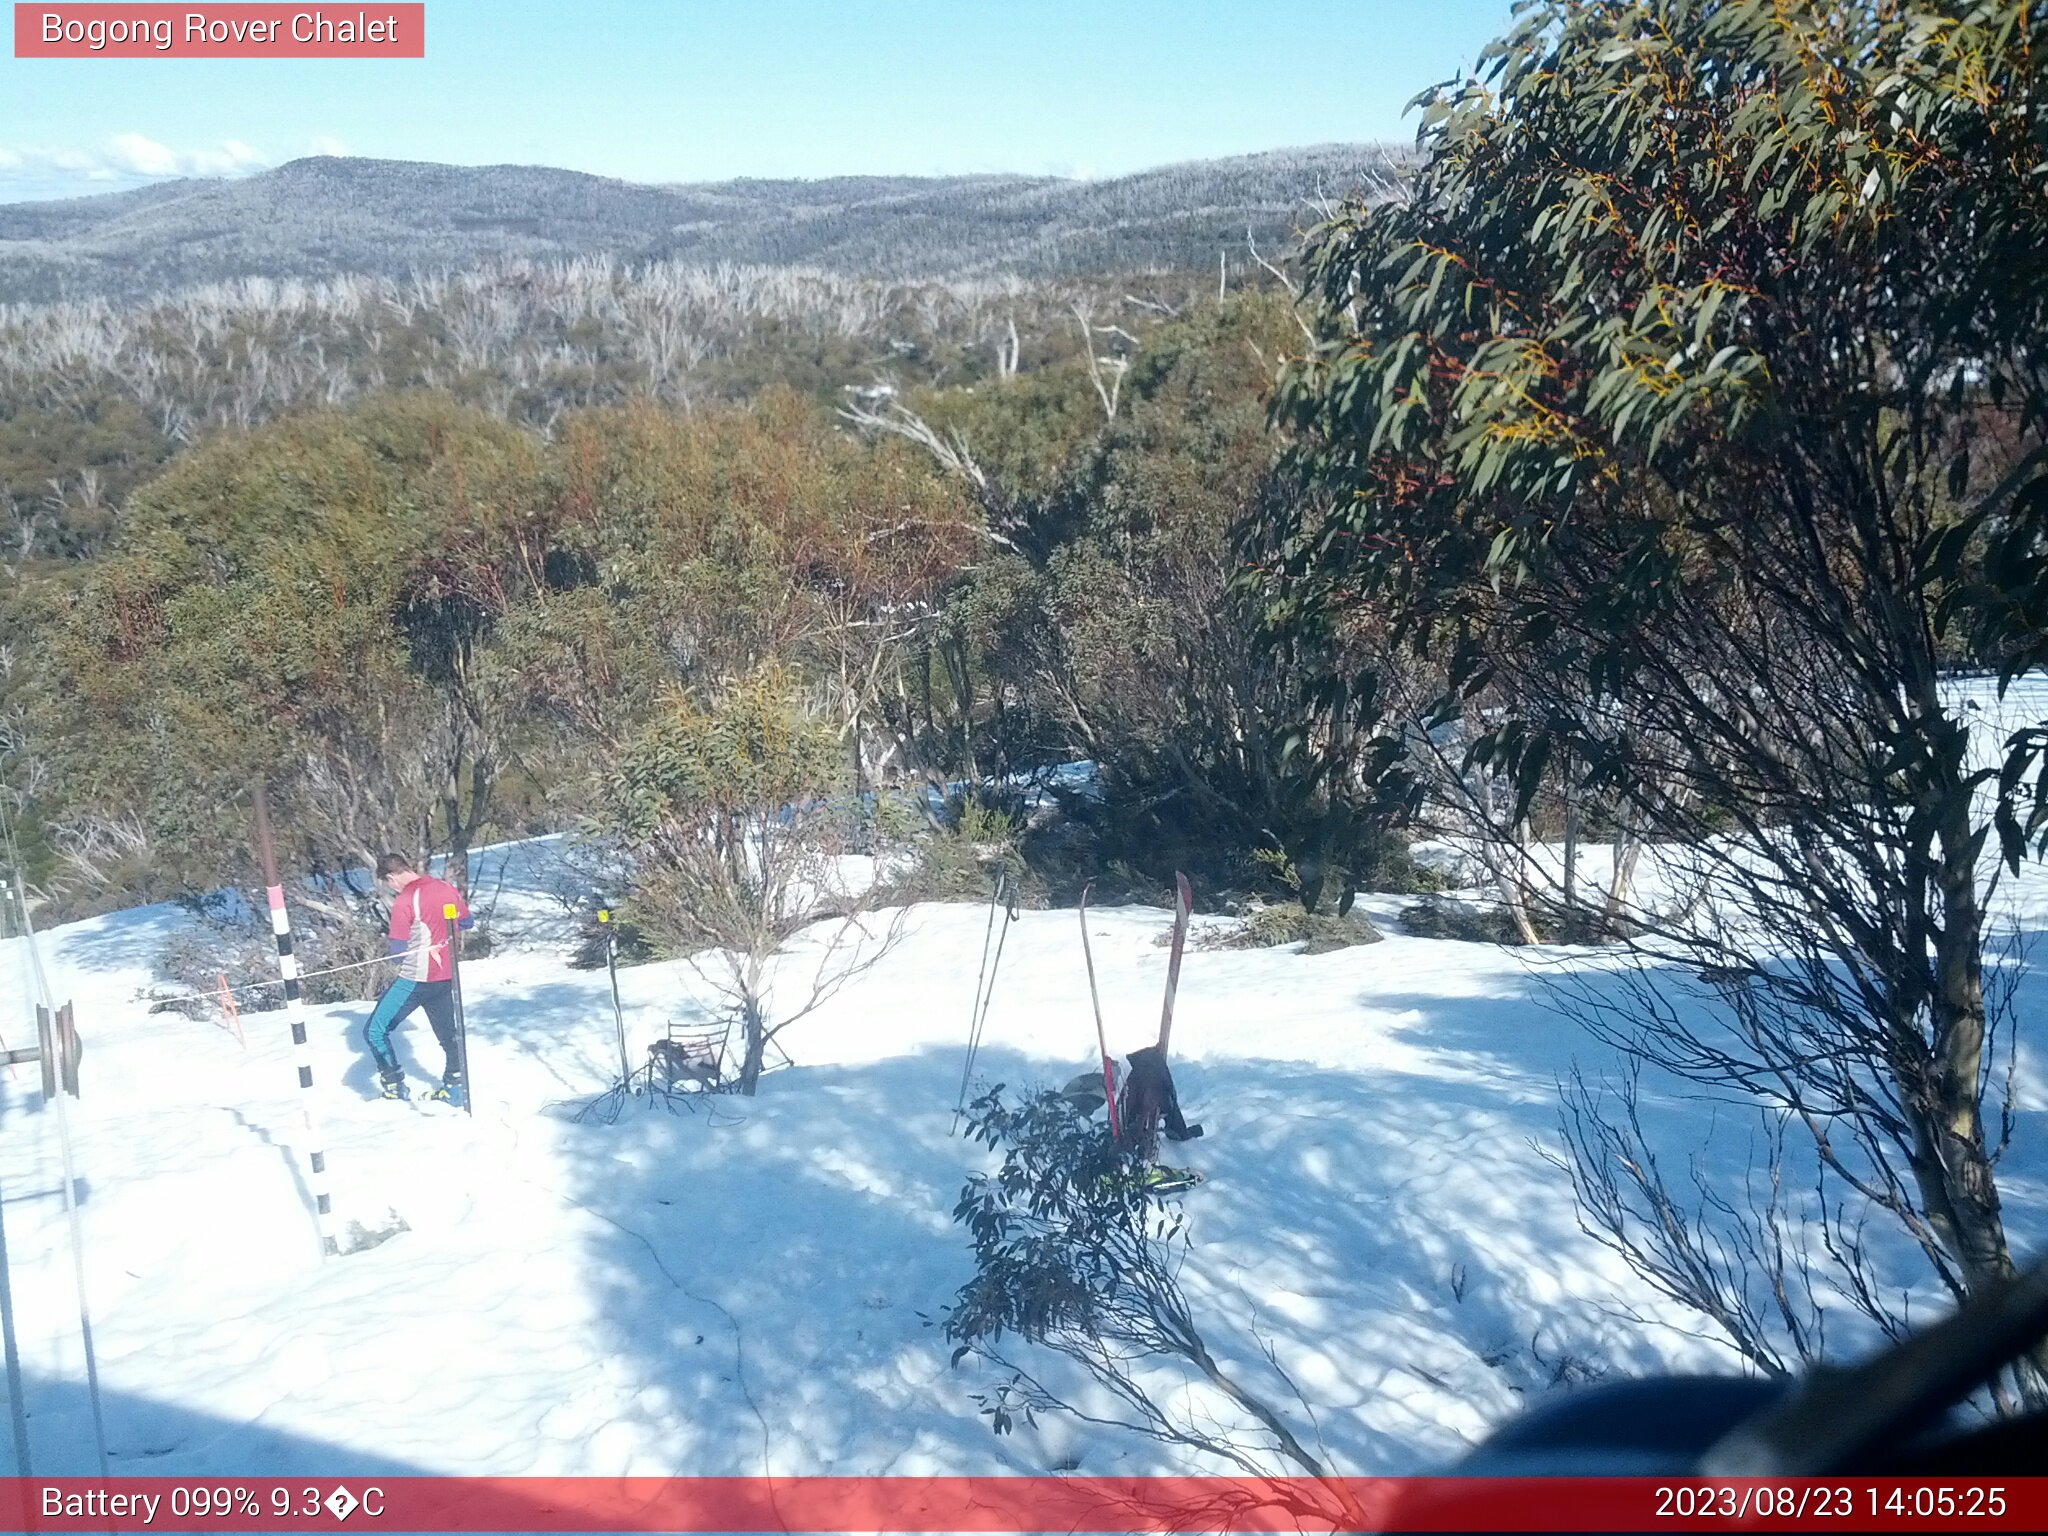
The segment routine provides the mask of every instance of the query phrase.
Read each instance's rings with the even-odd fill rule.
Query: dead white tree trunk
[[[940,433],[916,413],[892,401],[883,412],[861,405],[842,408],[838,414],[861,429],[897,435],[924,447],[943,468],[966,479],[979,491],[987,490],[986,474],[974,459],[966,441],[957,432]]]
[[[1086,302],[1077,302],[1072,311],[1081,328],[1084,352],[1092,383],[1105,412],[1106,419],[1112,421],[1116,418],[1122,381],[1128,366],[1128,358],[1121,354],[1098,356],[1095,345],[1095,337],[1098,330],[1110,330],[1115,328],[1096,326]]]

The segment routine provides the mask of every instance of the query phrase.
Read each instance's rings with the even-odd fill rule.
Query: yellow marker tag
[[[458,920],[458,909],[456,905],[452,903],[444,904],[444,917],[451,922]]]
[[[600,924],[608,924],[610,920],[611,915],[608,909],[598,909],[597,918]]]

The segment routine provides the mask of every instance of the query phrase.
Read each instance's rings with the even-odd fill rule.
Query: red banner
[[[1107,1478],[1076,1477],[511,1478],[69,1478],[0,1480],[0,1531],[329,1531],[337,1529],[437,1532],[587,1531],[716,1532],[1217,1532],[1236,1531],[1551,1532],[1820,1530],[1824,1531],[2048,1530],[2048,1478],[1966,1479],[1418,1478]]]
[[[198,5],[94,3],[14,4],[16,58],[424,58],[425,3],[375,3],[368,4],[312,4],[239,3]]]

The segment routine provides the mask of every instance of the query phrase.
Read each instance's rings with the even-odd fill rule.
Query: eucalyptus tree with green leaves
[[[2026,740],[2004,776],[1971,755],[1967,720],[1942,670],[1958,658],[2025,666],[2041,651],[2024,549],[2040,549],[2048,282],[2048,185],[2040,75],[2048,13],[2015,0],[1938,4],[1801,0],[1539,0],[1483,56],[1480,74],[1423,96],[1422,164],[1402,204],[1345,211],[1316,234],[1310,256],[1322,330],[1281,399],[1311,472],[1346,495],[1281,507],[1259,532],[1273,629],[1298,640],[1370,606],[1449,666],[1453,695],[1488,700],[1471,757],[1518,784],[1525,806],[1565,763],[1605,816],[1691,863],[1714,921],[1647,908],[1634,914],[1645,949],[1699,966],[1731,1002],[1726,1031],[1652,1015],[1619,1032],[1641,1056],[1757,1102],[1777,1124],[1805,1125],[1820,1185],[1821,1259],[1838,1293],[1891,1328],[1906,1281],[1854,1236],[1869,1209],[1894,1217],[1938,1280],[1958,1296],[2013,1272],[1985,1107],[1996,1086],[1997,995],[1985,995],[1991,836],[2014,862],[2027,853]],[[1766,1368],[1818,1349],[1818,1336],[1754,1296],[1773,1285],[1768,1242],[1725,1245],[1700,1279],[1698,1234],[1658,1234],[1671,1192],[1646,1183],[1596,1221],[1670,1289],[1712,1314]],[[1765,1237],[1772,1212],[1749,1212],[1748,1235]]]
[[[109,555],[36,594],[39,646],[30,702],[74,808],[133,819],[160,892],[219,881],[246,861],[248,784],[261,773],[277,790],[292,863],[331,875],[363,867],[385,848],[448,856],[453,877],[466,884],[466,853],[496,812],[496,794],[525,724],[505,707],[473,550],[520,517],[537,452],[520,431],[434,396],[395,396],[207,440],[129,500]]]

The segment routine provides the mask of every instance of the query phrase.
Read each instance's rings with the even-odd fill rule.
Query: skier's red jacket
[[[453,958],[446,909],[451,903],[456,909],[458,926],[467,930],[472,921],[466,901],[457,887],[434,877],[422,876],[407,885],[393,901],[388,935],[393,956],[400,956],[399,977],[416,982],[449,981],[453,975]]]

